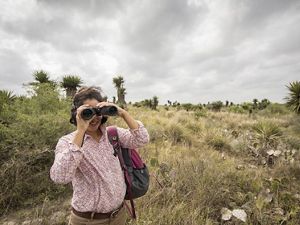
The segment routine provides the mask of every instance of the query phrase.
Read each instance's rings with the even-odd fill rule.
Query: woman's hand
[[[131,117],[127,111],[121,108],[115,104],[114,103],[106,102],[101,102],[97,104],[97,107],[101,107],[100,108],[104,106],[115,106],[118,110],[118,115],[123,118],[123,119],[127,124],[130,129],[137,129],[138,127],[138,123]]]
[[[77,126],[77,130],[81,132],[85,132],[86,131],[88,127],[90,122],[95,118],[95,114],[91,119],[88,120],[84,120],[81,116],[81,113],[84,109],[89,108],[91,107],[88,105],[82,105],[77,109],[76,116]]]
[[[123,114],[127,112],[126,111],[117,105],[113,103],[107,102],[101,102],[99,103],[95,106],[100,108],[106,106],[115,106],[117,108],[118,112],[118,116],[122,117],[125,115]]]

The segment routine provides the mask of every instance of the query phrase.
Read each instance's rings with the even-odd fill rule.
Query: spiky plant
[[[49,83],[50,81],[50,79],[47,73],[48,72],[46,72],[42,70],[38,71],[35,71],[33,75],[35,80],[39,83]]]
[[[63,77],[63,82],[62,80],[61,85],[64,89],[65,87],[67,97],[71,97],[72,98],[75,94],[77,90],[77,87],[80,87],[83,82],[79,76],[71,75],[67,75]]]
[[[152,100],[153,105],[152,108],[152,109],[156,110],[156,108],[158,105],[158,97],[156,96],[154,96]]]
[[[16,99],[16,95],[14,95],[12,91],[2,90],[0,90],[0,99],[1,105],[5,103],[8,104],[12,102]]]
[[[294,111],[298,114],[300,114],[300,81],[294,81],[289,84],[289,86],[285,86],[289,89],[289,96],[288,96],[285,98],[287,102],[286,101],[287,106],[291,107],[293,111]]]
[[[258,99],[254,98],[256,99],[253,99],[253,108],[256,109],[258,105]]]
[[[40,87],[40,86],[47,85],[45,86],[49,85],[53,90],[55,89],[57,85],[55,81],[50,80],[48,73],[42,70],[38,70],[34,72],[33,75],[35,81],[33,82],[27,83],[29,84],[24,84],[25,86],[29,85],[32,86],[33,89],[36,93]]]
[[[114,82],[115,86],[117,89],[122,87],[124,83],[124,78],[121,76],[117,76],[119,77],[114,77],[113,80],[113,84]]]
[[[280,128],[277,124],[267,121],[261,121],[254,125],[253,124],[253,128],[255,136],[257,143],[261,144],[262,147],[274,147],[278,144],[278,140],[282,137],[282,132]]]
[[[125,100],[126,90],[123,85],[124,83],[125,82],[123,77],[122,76],[118,76],[113,78],[113,82],[117,90],[117,103],[121,105],[121,106],[125,106],[126,104]]]

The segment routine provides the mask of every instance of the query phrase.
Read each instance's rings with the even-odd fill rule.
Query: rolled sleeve
[[[118,128],[117,127],[119,139],[121,144],[124,148],[139,148],[145,145],[149,142],[149,135],[147,129],[146,129],[141,121],[137,121],[138,125],[138,128],[134,129],[130,129]]]
[[[79,165],[81,160],[83,157],[83,153],[79,147],[75,144],[70,141],[68,141],[64,139],[60,139],[56,147],[55,152],[55,157],[54,162],[50,170],[50,177],[55,183],[59,183],[64,184],[71,182],[73,178],[75,175],[76,170]]]

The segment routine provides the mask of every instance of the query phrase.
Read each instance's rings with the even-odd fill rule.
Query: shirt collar
[[[106,138],[106,124],[101,124],[103,125],[100,125],[98,129],[101,130],[103,137],[104,138]],[[86,133],[85,132],[84,139],[85,140],[88,138],[92,138],[91,135],[90,135]]]

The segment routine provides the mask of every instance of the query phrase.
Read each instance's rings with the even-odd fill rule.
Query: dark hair
[[[100,87],[90,86],[92,87],[81,87],[76,93],[73,98],[73,104],[71,110],[71,114],[70,123],[75,125],[76,126],[77,126],[76,115],[77,110],[82,104],[83,106],[83,102],[89,99],[95,99],[100,102],[106,101],[107,99],[107,97],[103,95],[102,96],[102,91]],[[107,121],[107,117],[105,116],[104,115],[101,121],[101,125],[105,123]]]

